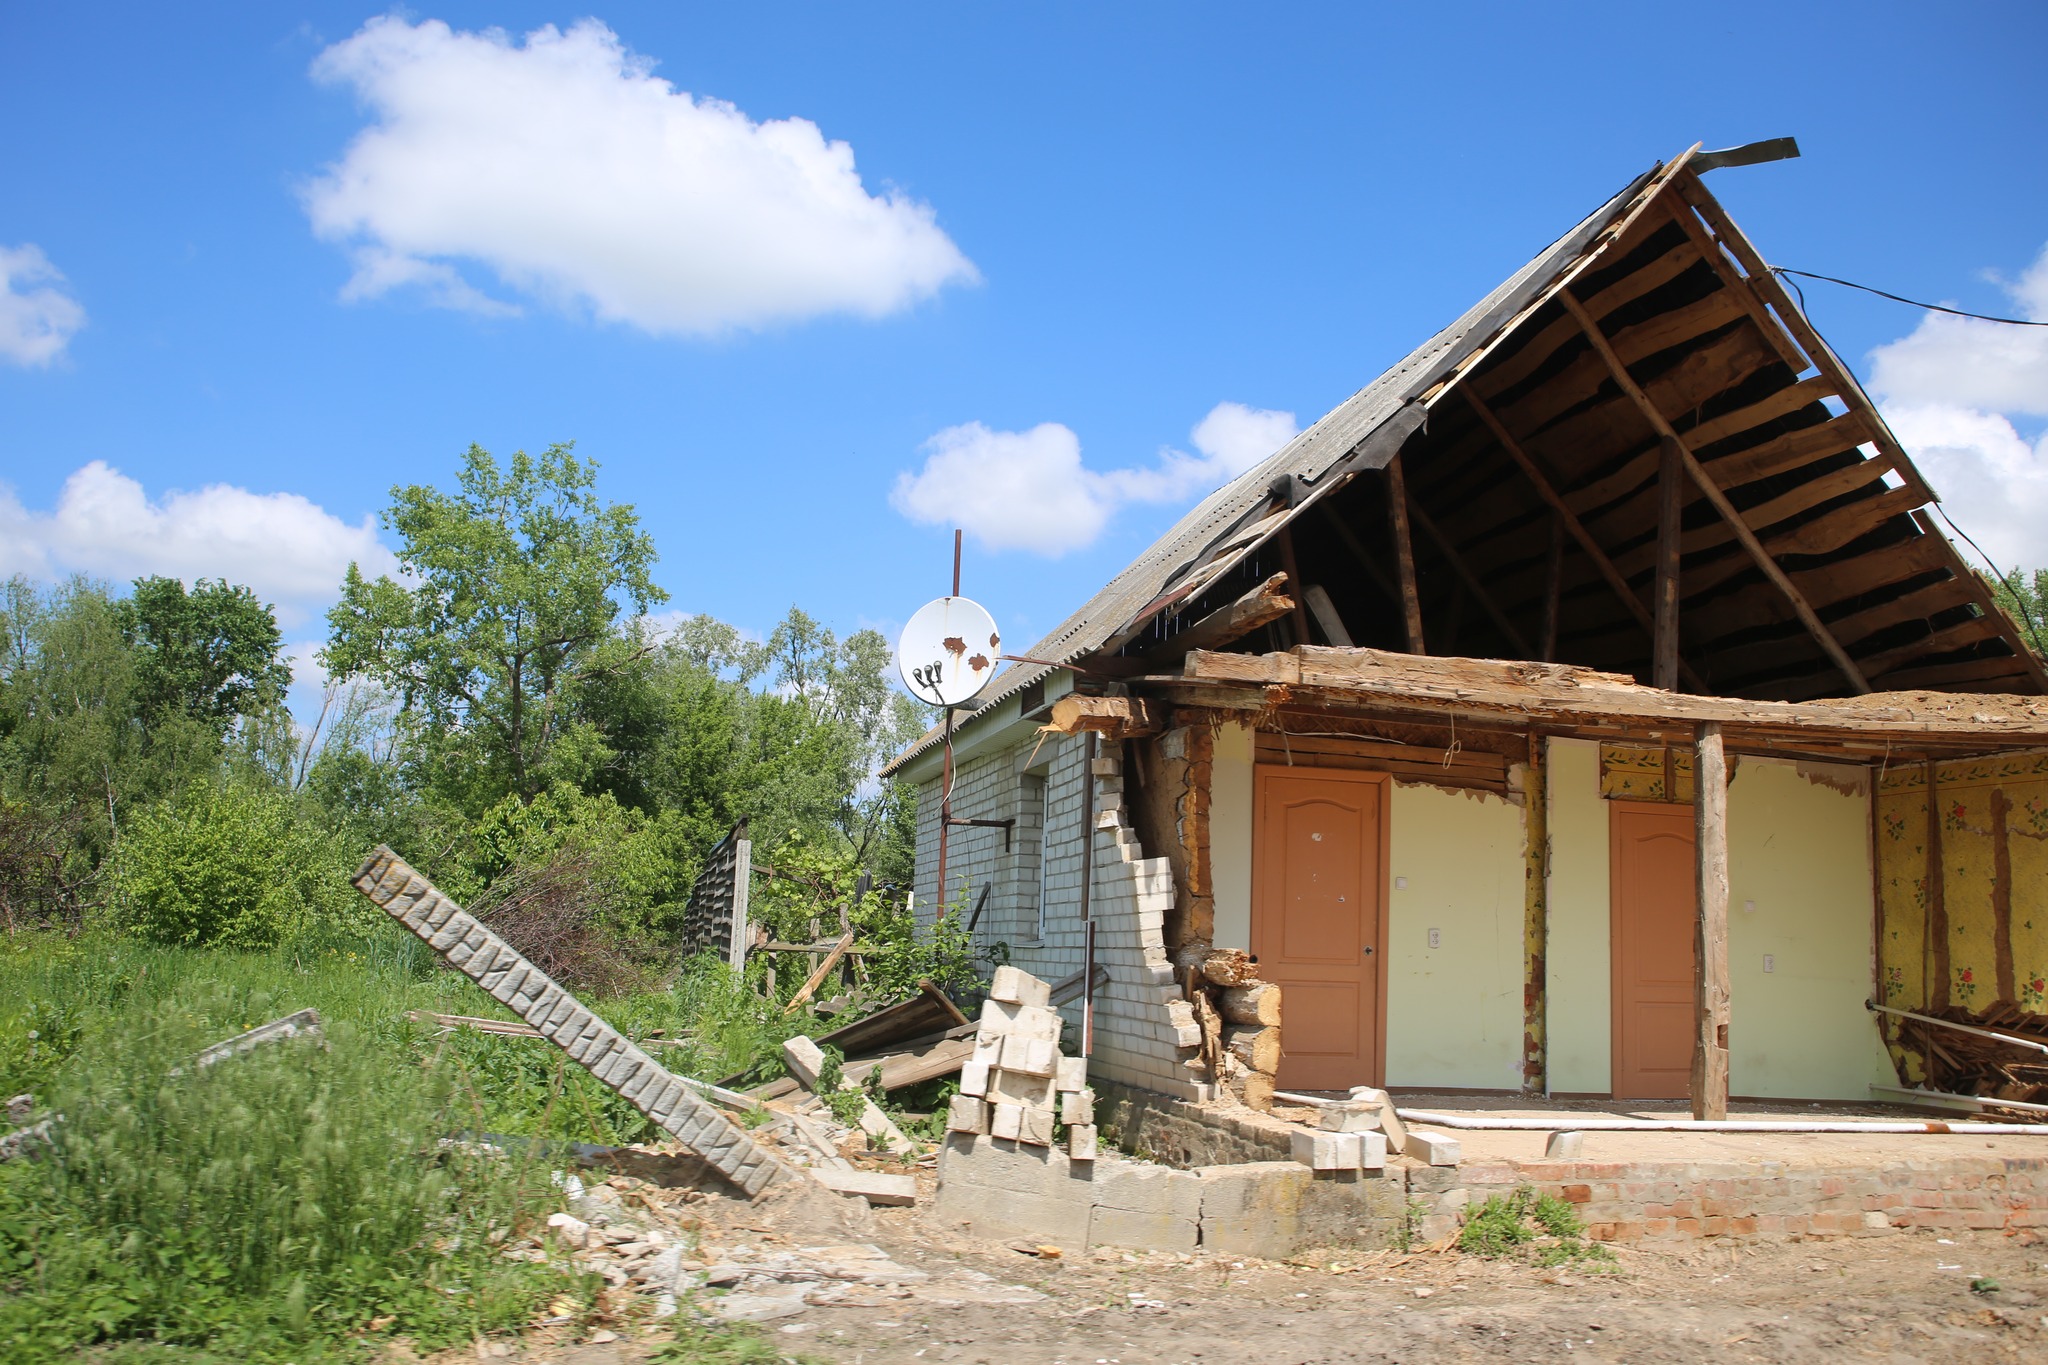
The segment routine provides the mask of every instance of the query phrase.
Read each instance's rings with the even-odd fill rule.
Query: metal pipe
[[[1953,1105],[1979,1111],[1990,1108],[2002,1108],[2031,1113],[2048,1114],[2048,1104],[1988,1098],[1917,1088],[1879,1085],[1873,1084],[1870,1088],[1875,1092],[1905,1096],[1932,1106]]]
[[[1084,1058],[1092,1055],[1095,924],[1092,917],[1091,898],[1095,815],[1094,808],[1094,761],[1097,752],[1098,736],[1092,730],[1083,746],[1083,841],[1079,906],[1084,925],[1084,952],[1082,1054]]]
[[[1397,1115],[1407,1123],[1454,1129],[1551,1132],[1566,1131],[1647,1131],[1796,1133],[1969,1134],[2048,1135],[2048,1124],[2012,1124],[1963,1121],[1952,1123],[1937,1121],[1823,1121],[1729,1120],[1707,1121],[1684,1119],[1662,1120],[1589,1116],[1581,1118],[1516,1117],[1452,1114],[1396,1108]]]
[[[1965,1033],[1992,1039],[2017,1047],[2048,1054],[2048,1043],[2025,1037],[1958,1023],[1940,1018],[1880,1005],[1866,1000],[1866,1010],[1903,1017]]]

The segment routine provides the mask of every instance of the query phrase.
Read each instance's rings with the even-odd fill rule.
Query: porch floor
[[[1586,1131],[1580,1162],[1776,1162],[1799,1167],[1869,1166],[1909,1160],[1940,1162],[1966,1158],[2048,1159],[2048,1134],[1839,1134]],[[1684,1100],[1522,1099],[1506,1095],[1391,1089],[1398,1108],[1462,1114],[1526,1118],[1595,1117],[1690,1118],[1689,1104]],[[1793,1121],[1967,1121],[1978,1116],[1955,1113],[1937,1113],[1884,1103],[1752,1101],[1730,1101],[1730,1119]],[[1467,1162],[1544,1162],[1545,1132],[1455,1129]]]

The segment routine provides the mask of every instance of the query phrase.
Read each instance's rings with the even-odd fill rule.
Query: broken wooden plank
[[[1093,732],[1117,739],[1154,733],[1163,728],[1162,719],[1153,714],[1144,699],[1125,696],[1097,696],[1068,693],[1054,703],[1049,718],[1051,727],[1065,734]]]
[[[849,927],[784,1008],[784,1014],[793,1013],[809,1000],[828,974],[835,968],[851,947],[856,933],[855,929]]]
[[[811,1173],[814,1179],[827,1188],[842,1194],[861,1197],[873,1206],[908,1206],[916,1204],[917,1192],[916,1181],[913,1176],[863,1170],[824,1167],[813,1169]]]

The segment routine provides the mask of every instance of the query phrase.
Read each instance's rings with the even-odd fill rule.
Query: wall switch
[[[1394,880],[1394,887],[1398,890],[1403,890],[1407,888],[1408,882],[1406,876],[1397,876]]]
[[[1428,946],[1432,949],[1437,949],[1441,947],[1442,934],[1439,928],[1431,927],[1427,932]]]
[[[1773,954],[1763,954],[1763,971],[1766,973],[1774,973],[1775,967],[1775,958]]]
[[[1754,914],[1757,908],[1755,899],[1746,899],[1743,903],[1742,908],[1745,914]]]

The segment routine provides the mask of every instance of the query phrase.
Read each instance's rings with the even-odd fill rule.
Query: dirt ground
[[[1294,1263],[1113,1251],[1050,1258],[949,1234],[919,1210],[880,1210],[838,1235],[857,1237],[928,1281],[915,1286],[854,1286],[838,1299],[759,1324],[788,1357],[846,1365],[1151,1365],[1254,1361],[1267,1365],[1349,1362],[1533,1360],[1775,1362],[1866,1360],[1967,1362],[2038,1358],[2048,1337],[2048,1246],[1993,1232],[1942,1237],[1922,1232],[1773,1244],[1701,1243],[1621,1251],[1611,1271],[1554,1270],[1445,1252],[1332,1254]],[[616,1340],[595,1344],[542,1337],[480,1349],[481,1356],[550,1365],[634,1365],[669,1334],[620,1320]],[[707,1253],[763,1255],[816,1243],[824,1229],[751,1226],[745,1206],[701,1207]]]

